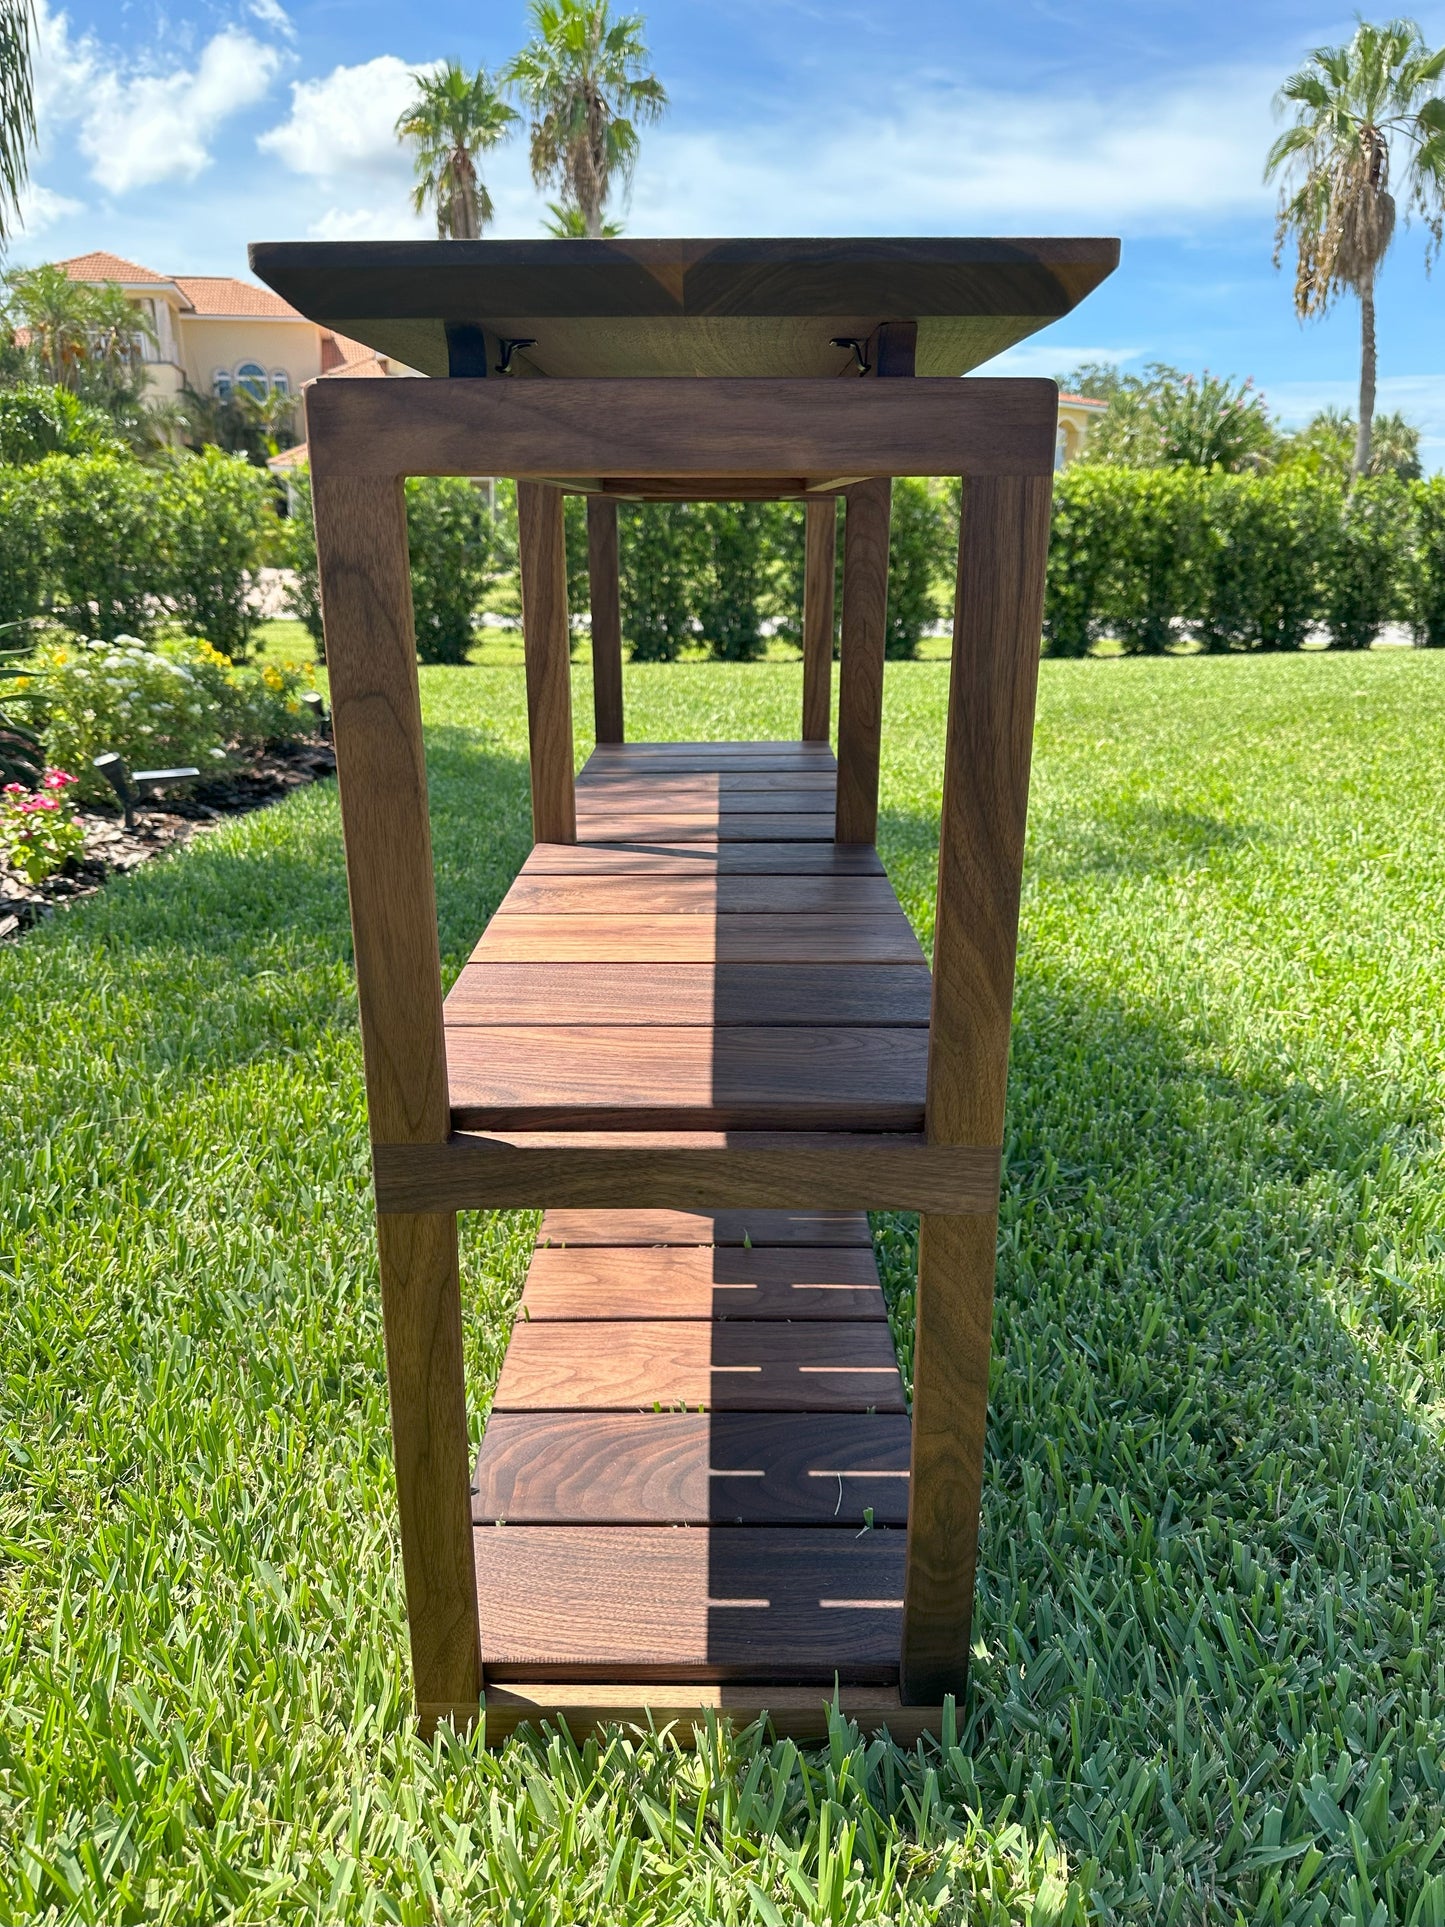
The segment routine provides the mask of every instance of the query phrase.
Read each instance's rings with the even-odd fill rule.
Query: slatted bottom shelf
[[[562,1715],[578,1735],[605,1718],[691,1719],[714,1710],[746,1722],[766,1708],[779,1731],[820,1739],[835,1684],[849,1716],[906,1740],[935,1723],[935,1709],[901,1708],[897,1691],[911,1434],[865,1216],[860,1211],[652,1211],[612,1210],[551,1210],[545,1217],[475,1471],[473,1514],[489,1740],[543,1714]],[[931,982],[921,951],[873,848],[833,843],[834,762],[823,744],[637,744],[597,749],[577,785],[578,842],[536,847],[446,999],[452,1125],[459,1131],[791,1134],[917,1134],[923,1124]]]
[[[757,1709],[749,1688],[897,1688],[910,1434],[865,1218],[860,1214],[552,1212],[545,1218],[475,1471],[473,1502],[481,1627],[489,1709],[497,1686],[517,1688],[497,1717],[506,1728],[570,1681],[574,1711],[587,1711],[587,1685],[730,1686],[743,1692],[733,1710]],[[804,1727],[818,1710],[804,1694]]]

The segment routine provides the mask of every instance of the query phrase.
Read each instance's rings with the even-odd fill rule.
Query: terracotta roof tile
[[[103,250],[94,251],[64,260],[58,263],[70,279],[80,281],[111,281],[124,284],[165,284],[168,278],[135,263]]]
[[[175,283],[191,303],[195,313],[201,316],[235,316],[303,319],[296,309],[269,290],[230,276],[174,276]]]

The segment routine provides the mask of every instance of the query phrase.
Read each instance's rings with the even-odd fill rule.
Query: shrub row
[[[670,661],[686,647],[702,643],[716,660],[747,661],[762,654],[769,632],[797,640],[801,632],[803,576],[803,515],[800,503],[621,503],[619,516],[620,586],[624,637],[633,661]],[[408,480],[406,498],[417,649],[425,662],[460,662],[474,639],[472,625],[488,583],[511,577],[515,595],[516,544],[514,488],[499,482],[495,524],[476,489],[463,480]],[[910,657],[935,613],[934,578],[948,533],[943,504],[924,482],[895,483],[887,646],[890,656]],[[297,573],[294,606],[320,648],[322,638],[309,488],[302,474],[283,543],[285,560]],[[583,499],[569,496],[564,510],[569,604],[576,615],[588,607],[586,511]]]
[[[52,455],[28,466],[0,469],[0,625],[45,615],[80,635],[108,640],[124,634],[145,638],[163,621],[176,619],[229,656],[243,656],[256,618],[248,596],[272,519],[273,488],[266,474],[212,448],[153,469],[121,455]]]
[[[1210,651],[1297,648],[1318,625],[1336,647],[1365,649],[1388,621],[1408,622],[1425,645],[1445,647],[1445,477],[1407,484],[1389,476],[1364,480],[1348,493],[1330,479],[1290,472],[1254,477],[1187,469],[1137,470],[1081,464],[1057,479],[1045,619],[1046,647],[1055,655],[1081,655],[1099,638],[1114,638],[1129,652],[1156,653],[1186,634]]]

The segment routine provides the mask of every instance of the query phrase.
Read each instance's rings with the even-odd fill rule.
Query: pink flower
[[[7,795],[25,795],[25,788],[20,782],[12,782],[5,785],[3,793]]]
[[[42,788],[49,790],[58,790],[73,784],[77,779],[69,773],[59,768],[50,768],[45,771],[42,781]]]

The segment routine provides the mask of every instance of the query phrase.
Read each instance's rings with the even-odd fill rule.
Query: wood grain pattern
[[[448,1113],[437,924],[403,498],[399,483],[337,479],[313,483],[318,560],[321,569],[332,710],[355,951],[370,1128],[374,1141],[441,1141],[448,1133]]]
[[[943,792],[928,1109],[928,1133],[934,1142],[1002,1141],[1016,940],[1050,505],[1047,482],[965,483]],[[904,1698],[926,1701],[966,1684],[982,1472],[997,1221],[991,1213],[977,1217],[926,1217],[921,1228],[915,1364],[914,1518],[910,1529],[901,1687]]]
[[[844,530],[843,602],[841,615],[836,840],[841,843],[875,843],[876,837],[887,606],[891,481],[875,478],[847,490]],[[858,384],[891,392],[891,384]]]
[[[934,1050],[930,1070],[930,1132],[941,1141],[998,1142],[1002,1139],[1016,943],[1051,495],[1048,482],[964,485],[949,713],[945,752],[934,963]]]
[[[646,841],[655,842],[719,841],[772,842],[787,840],[827,842],[834,841],[834,813],[816,814],[740,813],[736,814],[667,812],[635,813],[597,809],[590,805],[579,815],[578,836],[582,842]]]
[[[872,1251],[864,1248],[710,1248],[568,1249],[539,1246],[531,1261],[522,1300],[523,1315],[532,1321],[593,1319],[690,1320],[885,1320],[886,1312]]]
[[[776,1246],[863,1246],[871,1252],[872,1242],[867,1216],[861,1211],[800,1211],[734,1210],[706,1211],[572,1210],[563,1208],[546,1211],[538,1236],[538,1246],[742,1246],[749,1248]]]
[[[1050,476],[1058,389],[1048,380],[986,378],[966,382],[709,379],[694,381],[621,377],[559,381],[381,382],[318,382],[308,393],[308,422],[325,434],[325,456],[313,443],[314,473],[368,476],[493,473],[521,479],[635,477],[667,480],[702,475],[718,478],[991,474]]]
[[[805,1324],[685,1321],[520,1322],[514,1328],[494,1398],[494,1410],[637,1410],[683,1406],[721,1410],[900,1412],[906,1410],[887,1323],[813,1321]]]
[[[598,745],[581,772],[588,779],[658,773],[716,775],[732,779],[752,774],[792,777],[809,774],[826,776],[836,769],[835,759],[826,743],[776,740],[721,740],[699,743],[632,740],[624,745]]]
[[[592,769],[589,764],[578,777],[578,786],[593,798],[635,802],[639,795],[649,797],[664,793],[672,804],[686,797],[715,803],[724,797],[803,792],[824,796],[830,808],[836,773],[830,766],[813,769],[774,769],[742,768],[676,769],[657,766],[615,771]],[[771,807],[755,800],[750,807]]]
[[[379,1145],[374,1148],[374,1177],[379,1212],[412,1212],[549,1206],[605,1209],[625,1197],[638,1209],[877,1209],[958,1212],[993,1210],[997,1200],[1000,1155],[997,1148],[930,1145],[920,1132],[652,1131],[606,1130],[456,1132],[442,1145]]]
[[[737,1026],[727,1029],[562,1026],[456,1027],[448,1035],[448,1053],[453,1122],[455,1130],[498,1129],[769,1130],[915,1131],[922,1126],[928,1040],[921,1030]]]
[[[708,916],[634,914],[590,917],[504,912],[492,919],[471,956],[474,962],[569,962],[639,964],[704,963],[923,964],[923,954],[907,918],[896,908],[889,914],[835,912],[787,914],[766,913]]]
[[[517,488],[518,545],[528,709],[534,839],[539,842],[564,843],[576,841],[570,677],[570,638],[567,599],[563,499],[560,491],[524,481]]]
[[[854,1682],[896,1680],[904,1535],[884,1530],[720,1526],[704,1528],[505,1526],[477,1530],[474,1538],[487,1682],[552,1676],[615,1681],[711,1679],[830,1683],[840,1673]]]
[[[903,1697],[920,1702],[963,1691],[967,1678],[979,1531],[986,1426],[997,1220],[995,1215],[945,1216],[929,1213],[921,1219],[916,1308],[912,1460],[914,1507],[909,1538],[900,1674]]]
[[[885,870],[873,846],[843,846],[830,841],[814,844],[791,842],[721,843],[714,839],[682,842],[664,837],[647,840],[616,840],[590,845],[537,845],[523,865],[523,875],[665,875],[883,875]]]
[[[466,1410],[456,1224],[452,1215],[390,1216],[379,1220],[379,1257],[391,1422],[415,1697],[422,1726],[428,1733],[441,1718],[464,1722],[475,1716],[482,1682],[472,1557]]]
[[[514,364],[522,380],[485,386],[529,386],[526,376],[634,375],[843,375],[851,357],[831,342],[844,333],[867,339],[883,323],[913,323],[919,330],[918,375],[955,376],[1069,310],[1117,265],[1118,241],[1106,239],[860,238],[620,239],[570,241],[258,243],[249,250],[252,269],[305,314],[429,375],[447,374],[444,323],[461,316],[483,334],[494,363],[501,338],[528,337]]]
[[[712,776],[673,776],[653,773],[629,779],[588,779],[577,784],[578,807],[597,817],[612,812],[624,815],[666,815],[673,814],[719,816],[767,813],[781,815],[831,814],[834,801],[830,780],[825,773],[819,786],[741,789]],[[757,773],[753,779],[765,778],[770,773]]]
[[[606,1525],[807,1525],[863,1527],[907,1524],[909,1424],[903,1415],[733,1413],[495,1413],[488,1422],[473,1477],[472,1517],[476,1523]]]
[[[667,1731],[685,1748],[713,1721],[729,1721],[737,1731],[765,1716],[775,1737],[813,1746],[827,1741],[834,1689],[813,1687],[651,1683],[641,1692],[635,1685],[539,1680],[492,1686],[486,1692],[485,1742],[489,1749],[502,1746],[524,1726],[565,1728],[578,1746],[614,1728]],[[899,1747],[912,1748],[924,1736],[938,1738],[942,1732],[942,1707],[903,1706],[894,1687],[862,1686],[844,1680],[837,1688],[839,1710],[867,1736],[886,1734]]]
[[[561,877],[546,873],[523,872],[511,885],[498,914],[517,912],[554,915],[711,915],[814,913],[890,914],[898,905],[889,880],[882,876],[821,875],[812,877],[757,875]]]
[[[836,550],[836,500],[831,497],[808,500],[805,506],[805,557],[802,648],[803,660],[802,736],[805,742],[829,742],[833,651]]]
[[[887,1027],[928,1025],[932,983],[925,965],[691,964],[648,964],[645,985],[639,983],[637,967],[627,964],[480,962],[465,965],[443,1005],[446,1029],[468,1025],[548,1025],[563,1017],[583,1025]]]
[[[600,496],[590,496],[587,503],[589,587],[595,734],[597,743],[621,744],[624,736],[618,528],[616,503]]]

